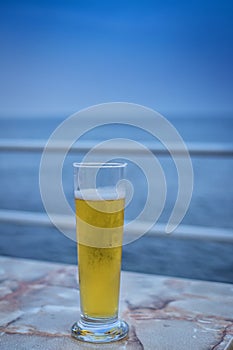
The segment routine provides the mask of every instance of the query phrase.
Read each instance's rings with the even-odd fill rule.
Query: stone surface
[[[141,349],[156,350],[215,350],[232,349],[233,325],[233,286],[229,284],[215,283],[173,278],[155,276],[136,273],[122,272],[120,315],[130,324],[130,331],[128,339],[107,345],[95,345],[82,343],[70,337],[70,327],[79,317],[79,295],[77,279],[77,268],[74,266],[48,263],[28,260],[0,257],[0,350],[25,350],[30,349],[41,350],[106,349],[112,350],[116,349],[137,350]]]

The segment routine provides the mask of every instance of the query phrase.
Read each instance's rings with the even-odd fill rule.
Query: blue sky
[[[165,114],[233,113],[233,1],[200,0],[192,1],[107,0],[103,1],[75,0],[20,1],[6,0],[0,2],[0,116],[21,115],[41,116],[68,115],[82,108],[102,102],[121,101],[139,103],[153,108]]]

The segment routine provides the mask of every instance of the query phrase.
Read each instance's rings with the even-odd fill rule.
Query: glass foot
[[[112,323],[105,324],[97,322],[91,321],[93,322],[87,322],[80,320],[73,325],[71,331],[72,336],[77,339],[82,341],[94,343],[106,343],[116,341],[124,338],[127,336],[129,328],[128,324],[122,320],[118,320]]]

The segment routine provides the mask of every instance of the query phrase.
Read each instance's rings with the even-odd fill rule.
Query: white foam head
[[[74,193],[76,199],[93,200],[91,201],[98,200],[112,200],[121,199],[125,197],[125,192],[114,187],[103,187],[99,188],[93,189],[88,189],[76,190]]]

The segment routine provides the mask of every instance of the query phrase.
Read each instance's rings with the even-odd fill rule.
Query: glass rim
[[[111,162],[107,163],[95,162],[74,162],[73,165],[74,168],[122,168],[127,166],[128,164],[125,162]]]

